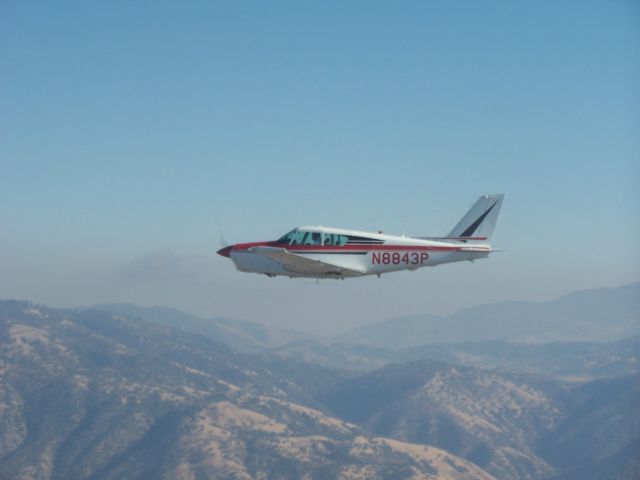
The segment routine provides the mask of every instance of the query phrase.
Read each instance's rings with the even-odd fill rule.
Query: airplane
[[[389,235],[380,231],[376,233],[319,226],[295,228],[275,241],[240,243],[221,248],[217,253],[232,260],[238,271],[264,274],[270,277],[283,276],[321,279],[326,278],[341,279],[383,274],[404,270],[414,271],[419,268],[461,261],[472,261],[488,257],[493,250],[490,245],[491,239],[504,198],[504,194],[482,195],[446,237],[416,237]]]

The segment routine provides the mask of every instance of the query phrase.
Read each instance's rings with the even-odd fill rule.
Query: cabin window
[[[324,233],[312,231],[301,231],[297,229],[294,229],[278,239],[278,243],[283,243],[291,245],[313,245],[318,246],[322,245],[327,246],[342,246],[346,244],[350,241],[350,237],[344,235]]]
[[[329,234],[325,233],[324,238],[323,245],[328,246],[342,246],[347,243],[348,237],[344,235],[333,234]]]

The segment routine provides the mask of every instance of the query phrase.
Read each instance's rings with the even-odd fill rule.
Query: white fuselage
[[[228,248],[228,254],[239,271],[266,274],[270,276],[282,275],[292,277],[339,278],[368,275],[378,275],[401,270],[414,270],[423,267],[466,260],[473,260],[487,257],[491,250],[489,245],[456,240],[435,240],[323,227],[299,227],[290,241],[260,242],[244,244],[238,244]],[[280,261],[257,252],[263,246],[285,249],[289,253],[325,264],[330,264],[338,267],[336,272],[325,272],[319,273],[295,270]],[[303,239],[305,233],[310,240],[296,243],[296,237]]]

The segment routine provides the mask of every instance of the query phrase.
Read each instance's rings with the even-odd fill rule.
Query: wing
[[[282,248],[263,246],[257,246],[249,249],[249,251],[261,254],[273,259],[281,263],[284,269],[294,274],[309,275],[361,275],[365,273],[364,271],[345,267],[339,265],[308,258],[291,252],[286,249]]]

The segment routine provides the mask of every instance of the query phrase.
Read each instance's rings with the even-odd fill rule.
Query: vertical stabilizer
[[[479,241],[485,243],[489,243],[491,239],[504,198],[505,194],[497,194],[493,195],[482,195],[447,236],[447,238],[454,238],[463,241]]]

